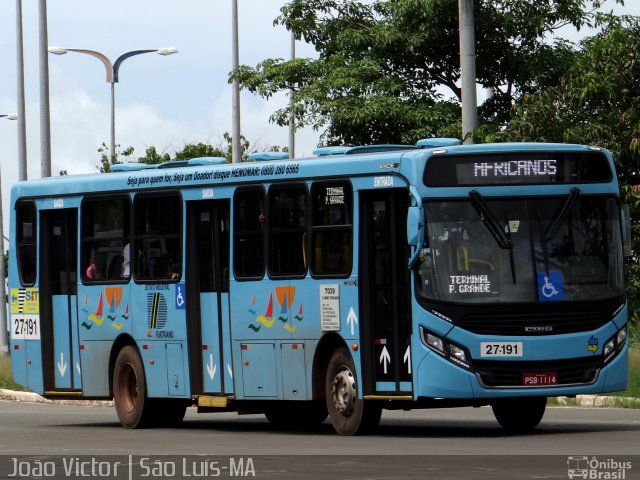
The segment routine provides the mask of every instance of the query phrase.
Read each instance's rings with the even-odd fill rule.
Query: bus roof
[[[450,154],[458,155],[508,152],[604,150],[575,144],[525,143],[501,143],[494,144],[450,145],[434,148],[422,148],[386,149],[367,151],[367,154],[355,155],[343,150],[350,147],[342,147],[343,153],[303,159],[286,159],[267,162],[263,160],[236,164],[229,163],[222,157],[202,157],[183,162],[167,162],[161,165],[129,164],[114,165],[113,172],[105,175],[100,173],[63,176],[17,182],[12,189],[13,202],[22,197],[46,197],[70,195],[89,192],[145,190],[149,188],[163,189],[201,187],[205,185],[216,187],[231,183],[272,182],[287,179],[317,178],[335,176],[404,174],[409,176],[422,171],[429,157]],[[407,163],[419,162],[418,168],[402,167]],[[296,168],[286,168],[291,164]],[[612,169],[612,160],[609,154]]]

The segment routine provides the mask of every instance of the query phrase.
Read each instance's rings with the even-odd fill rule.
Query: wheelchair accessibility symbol
[[[554,301],[563,300],[564,296],[562,274],[556,271],[557,272],[549,272],[548,276],[545,272],[537,274],[539,301]]]
[[[185,284],[183,283],[178,283],[175,287],[175,308],[178,310],[186,310],[186,305]]]

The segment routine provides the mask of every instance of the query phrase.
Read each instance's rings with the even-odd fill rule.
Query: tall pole
[[[1,181],[2,177],[0,172],[0,356],[5,355],[9,353],[9,341],[7,331],[7,299],[6,292],[5,257],[4,234],[1,193]]]
[[[475,49],[474,21],[473,0],[458,0],[459,12],[460,65],[461,73],[461,92],[462,114],[462,135],[465,144],[473,144],[473,139],[472,134],[478,124],[477,115],[476,74]]]
[[[2,177],[0,171],[0,356],[9,353],[9,340],[7,332],[7,302],[5,284],[6,286],[5,263],[5,257],[3,216],[1,184]],[[2,114],[0,118],[5,117],[11,120],[17,119],[15,114],[6,115]]]
[[[178,49],[171,47],[149,49],[135,50],[127,52],[119,56],[113,64],[103,53],[92,50],[71,48],[57,47],[48,47],[48,52],[53,54],[60,55],[66,54],[70,51],[89,55],[98,59],[102,62],[105,67],[106,73],[106,81],[110,83],[111,95],[111,110],[110,153],[111,163],[114,163],[117,156],[115,142],[115,85],[119,80],[119,70],[122,63],[127,59],[133,56],[154,52],[162,56],[166,56],[178,53]]]
[[[110,147],[110,151],[111,163],[114,164],[117,157],[116,155],[115,136],[115,81],[111,81],[111,126]]]
[[[241,132],[240,128],[241,124],[240,119],[240,93],[239,82],[237,79],[232,82],[232,163],[239,163],[241,160]],[[235,71],[239,66],[239,51],[238,28],[238,5],[237,0],[232,0],[232,67]]]
[[[48,54],[47,8],[46,0],[39,0],[39,62],[40,70],[39,74],[40,78],[40,118],[41,162],[41,177],[51,177],[51,145],[50,122],[49,83]]]
[[[16,53],[17,65],[17,100],[18,140],[19,180],[23,181],[27,179],[27,157],[26,134],[26,115],[25,111],[24,66],[23,43],[22,16],[22,4],[21,0],[16,0],[16,41],[17,49]]]
[[[288,141],[289,158],[295,158],[295,118],[294,111],[295,105],[294,92],[294,88],[291,88],[289,94],[290,98],[289,129],[289,143]],[[295,45],[295,35],[292,29],[291,34],[291,60],[294,60],[296,58]]]

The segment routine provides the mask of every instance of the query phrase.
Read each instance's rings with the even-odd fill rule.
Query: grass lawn
[[[629,350],[629,381],[627,390],[609,395],[640,398],[640,348],[636,347]]]
[[[9,356],[4,356],[0,356],[0,388],[13,390],[24,391],[25,389],[17,384],[13,382],[12,378],[11,365],[11,361]]]

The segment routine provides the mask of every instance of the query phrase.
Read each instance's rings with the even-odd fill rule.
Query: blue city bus
[[[113,399],[120,422],[127,428],[180,424],[187,406],[195,405],[200,412],[264,413],[271,423],[301,427],[329,420],[340,435],[363,433],[378,425],[382,410],[489,405],[505,430],[528,431],[540,423],[549,397],[619,391],[627,388],[627,306],[623,273],[624,247],[629,244],[628,214],[621,202],[612,156],[605,149],[565,144],[506,144],[460,145],[458,141],[436,139],[416,145],[321,149],[315,158],[283,160],[282,155],[257,155],[248,163],[228,164],[224,159],[202,158],[157,165],[123,164],[108,174],[65,176],[17,183],[12,189],[9,270],[12,366],[15,381],[48,398]]]

